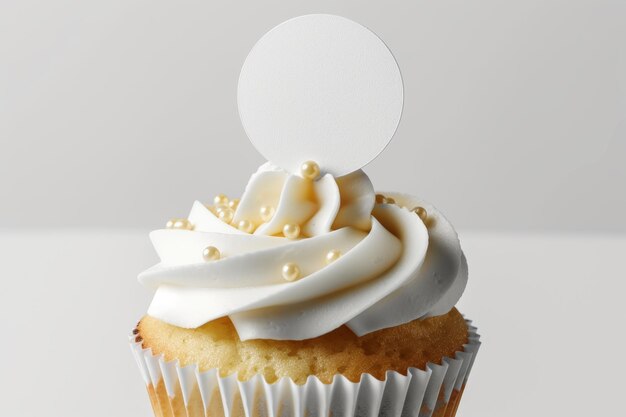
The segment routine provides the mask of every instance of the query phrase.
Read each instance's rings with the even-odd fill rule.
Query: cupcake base
[[[310,376],[304,384],[297,384],[288,378],[281,378],[271,384],[261,375],[256,375],[245,381],[240,381],[237,374],[222,377],[217,369],[201,371],[196,363],[181,367],[176,360],[166,361],[163,355],[154,355],[150,348],[145,349],[135,334],[131,335],[130,344],[146,385],[155,416],[160,417],[276,417],[351,416],[454,417],[458,408],[461,397],[480,344],[479,336],[470,321],[466,321],[468,332],[468,342],[451,357],[444,357],[440,364],[428,363],[424,369],[408,368],[406,375],[389,370],[382,381],[368,374],[362,374],[359,382],[352,382],[341,375],[335,375],[330,383],[325,384],[314,376]]]
[[[156,388],[149,383],[147,388],[153,410],[155,417],[212,417],[225,416],[221,400],[219,389],[215,389],[208,407],[205,409],[203,401],[198,390],[192,392],[187,404],[179,400],[183,392],[177,392],[178,396],[170,397],[163,381],[161,381]],[[435,409],[431,411],[426,407],[421,407],[418,414],[405,413],[397,414],[380,414],[387,416],[398,415],[396,416],[410,415],[438,417],[455,417],[465,387],[464,383],[460,390],[453,390],[449,400],[441,402]],[[240,396],[230,413],[230,417],[248,417],[241,401]],[[277,416],[289,416],[294,414],[281,413],[280,410]],[[252,415],[262,416],[268,416],[266,412]],[[367,413],[363,415],[379,415]],[[351,414],[355,416],[358,414]]]

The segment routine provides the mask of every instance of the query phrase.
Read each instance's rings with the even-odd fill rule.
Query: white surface
[[[479,325],[483,343],[459,412],[460,416],[527,417],[531,415],[565,415],[569,416],[616,415],[622,407],[621,394],[626,367],[620,358],[626,339],[623,329],[623,295],[626,290],[623,267],[626,237],[545,236],[461,233],[461,240],[469,261],[470,280],[460,308]],[[1,272],[4,288],[0,293],[0,326],[3,330],[0,356],[4,358],[0,381],[0,390],[3,394],[3,415],[18,417],[47,415],[69,417],[150,416],[149,403],[142,380],[126,342],[126,334],[147,307],[151,295],[136,282],[135,275],[156,260],[146,232],[91,232],[81,233],[60,232],[40,233],[0,233]],[[510,371],[517,375],[515,382],[508,378]]]
[[[263,159],[249,144],[237,115],[236,92],[238,76],[246,55],[262,34],[286,19],[311,12],[343,15],[376,31],[392,49],[402,70],[405,92],[403,119],[394,139],[381,156],[365,168],[377,188],[406,192],[436,203],[459,227],[504,229],[626,230],[626,176],[626,2],[617,0],[419,0],[211,1],[131,0],[87,1],[71,0],[22,0],[0,2],[0,227],[92,226],[152,228],[172,217],[183,217],[194,199],[208,200],[219,191],[236,197]]]
[[[244,129],[257,150],[270,161],[293,174],[299,174],[300,164],[312,159],[318,163],[323,173],[329,173],[337,177],[356,171],[372,161],[389,143],[399,125],[403,103],[403,88],[400,70],[392,54],[380,38],[363,26],[344,17],[322,14],[312,14],[291,19],[272,29],[257,42],[245,61],[241,71],[238,86],[238,108]]]

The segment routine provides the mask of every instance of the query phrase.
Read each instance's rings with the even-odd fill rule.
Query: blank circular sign
[[[324,172],[339,176],[355,171],[373,160],[386,146],[394,135],[400,120],[403,104],[403,86],[400,71],[394,57],[384,43],[371,31],[359,24],[339,16],[317,14],[302,16],[286,21],[265,34],[253,48],[243,66],[238,83],[238,104],[241,121],[248,136],[259,152],[271,162],[292,173],[297,173],[303,161],[315,160]]]

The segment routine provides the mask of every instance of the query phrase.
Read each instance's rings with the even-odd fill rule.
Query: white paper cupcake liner
[[[239,381],[237,374],[221,377],[218,368],[200,372],[197,365],[180,366],[177,360],[166,362],[162,355],[154,355],[151,350],[142,348],[142,342],[135,342],[135,334],[130,337],[131,349],[147,386],[156,416],[189,417],[203,416],[246,417],[371,417],[375,416],[396,417],[407,417],[454,416],[463,389],[467,380],[480,345],[476,327],[466,320],[468,327],[468,343],[451,358],[445,357],[440,364],[428,363],[425,370],[409,368],[406,376],[394,371],[388,371],[384,380],[379,380],[368,374],[362,374],[360,382],[352,382],[341,375],[336,375],[330,384],[324,384],[316,376],[310,376],[304,385],[299,385],[286,377],[269,384],[260,374],[246,381]]]

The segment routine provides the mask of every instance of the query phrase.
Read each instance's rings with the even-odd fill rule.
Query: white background
[[[315,12],[336,13],[353,19],[375,30],[394,52],[403,72],[406,91],[405,111],[397,136],[379,158],[366,168],[377,188],[415,193],[436,203],[459,228],[470,266],[470,283],[459,308],[479,325],[484,342],[460,409],[460,416],[617,415],[622,408],[624,327],[622,306],[626,279],[622,260],[626,251],[626,33],[626,1],[355,1],[106,1],[0,1],[0,340],[2,416],[149,416],[148,398],[126,343],[126,333],[147,308],[151,294],[136,283],[135,274],[157,261],[146,234],[172,217],[185,216],[194,199],[206,200],[219,191],[239,196],[249,176],[263,161],[246,139],[236,112],[236,82],[242,62],[255,41],[275,24],[294,16]]]
[[[238,73],[249,50],[261,35],[283,20],[306,13],[321,12],[341,14],[376,31],[394,52],[403,73],[406,97],[403,119],[393,143],[366,170],[377,188],[413,193],[437,204],[459,227],[500,230],[626,231],[626,163],[626,2],[601,0],[341,1],[330,0],[302,1],[140,1],[5,0],[0,3],[0,227],[102,226],[151,228],[173,217],[186,215],[194,199],[207,200],[218,191],[239,196],[250,174],[264,161],[245,137],[235,106]]]

